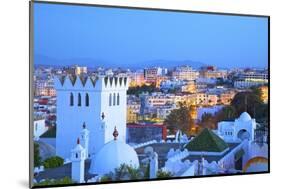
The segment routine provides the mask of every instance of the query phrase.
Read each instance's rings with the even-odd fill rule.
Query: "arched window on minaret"
[[[116,94],[114,92],[113,97],[113,106],[117,105],[116,104]]]
[[[81,95],[82,94],[78,93],[78,106],[81,106]]]
[[[112,104],[112,94],[110,92],[109,99],[109,106],[113,105]]]
[[[73,93],[70,93],[70,106],[73,106],[74,104],[74,98]]]
[[[88,106],[89,106],[89,97],[88,93],[86,93],[85,100],[85,105]]]
[[[117,105],[121,104],[120,103],[120,96],[118,92],[117,94]]]

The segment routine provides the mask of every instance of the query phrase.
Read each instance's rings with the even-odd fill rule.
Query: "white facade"
[[[40,136],[48,130],[48,127],[45,126],[45,120],[44,118],[42,119],[34,120],[34,127],[33,132],[34,130],[33,134],[35,139],[39,139]]]
[[[72,180],[73,180],[78,183],[83,183],[85,182],[84,178],[85,162],[86,157],[86,153],[85,149],[81,146],[79,139],[78,138],[76,147],[72,150],[71,151],[71,163],[72,161],[71,170],[71,176]]]
[[[74,78],[67,76],[64,78],[55,78],[55,86],[57,93],[57,122],[56,145],[56,154],[61,157],[66,158],[70,158],[70,151],[75,144],[74,139],[78,137],[80,134],[82,124],[85,123],[89,132],[89,154],[94,154],[101,149],[103,145],[112,139],[112,132],[116,126],[119,132],[119,140],[125,141],[126,131],[126,93],[129,81],[125,78],[119,77],[90,77],[82,79],[79,77]]]
[[[195,70],[188,66],[180,66],[182,67],[177,67],[172,73],[172,77],[177,78],[175,79],[186,80],[194,80],[198,78],[199,76],[199,72]]]
[[[81,144],[82,146],[85,150],[86,158],[88,158],[90,154],[89,153],[89,137],[90,133],[88,129],[86,127],[85,122],[83,125],[83,128],[81,132],[80,131]]]
[[[149,171],[150,171],[149,175],[150,179],[154,179],[157,178],[158,166],[158,155],[155,151],[150,158],[150,160],[149,164],[150,168]]]
[[[239,142],[242,140],[247,139],[251,141],[254,141],[254,132],[256,128],[256,122],[254,118],[253,120],[247,112],[245,112],[241,114],[239,118],[235,119],[235,121],[223,121],[218,123],[218,129],[217,133],[224,141],[229,142]]]
[[[268,80],[266,79],[255,79],[257,80],[242,79],[243,80],[239,79],[241,80],[236,80],[234,83],[234,87],[237,88],[249,88],[253,86],[260,86],[268,83]]]

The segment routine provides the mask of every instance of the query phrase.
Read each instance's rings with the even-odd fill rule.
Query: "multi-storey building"
[[[140,105],[141,107],[140,103],[139,103],[135,101],[128,101],[127,104],[127,123],[137,123],[138,121],[138,117],[140,113]]]
[[[66,66],[63,70],[64,73],[72,75],[76,75],[87,74],[87,67],[83,66],[73,65],[74,66],[67,67]]]
[[[217,68],[213,66],[205,66],[207,67],[202,67],[200,71],[200,77],[205,78],[213,79],[218,78],[227,78],[227,71],[225,70],[217,70]]]
[[[33,95],[38,96],[56,96],[56,92],[54,88],[54,84],[52,79],[48,79],[46,80],[35,80],[34,85],[35,91],[34,89],[35,94]]]
[[[155,93],[155,94],[148,96],[146,100],[146,103],[148,107],[152,107],[163,106],[167,104],[173,104],[174,102],[174,95],[168,95],[161,93]]]
[[[253,71],[249,72],[243,73],[239,75],[239,79],[235,80],[234,83],[234,87],[237,88],[248,88],[254,86],[259,86],[264,85],[268,83],[268,73],[266,72],[262,72]]]
[[[185,84],[187,85],[182,86],[181,89],[182,92],[195,93],[196,91],[196,86],[195,81],[189,81]]]
[[[163,68],[158,67],[154,67],[152,68],[146,68],[144,71],[144,75],[146,82],[147,83],[151,84],[155,84],[157,83],[157,79],[160,75],[161,76],[165,75],[165,71],[163,71],[163,69],[166,70]]]
[[[218,100],[218,96],[216,94],[208,93],[200,92],[202,93],[197,93],[196,96],[196,103],[197,105],[212,106],[217,104]]]
[[[127,107],[127,120],[126,118],[127,122],[128,123],[137,123],[138,121],[138,115],[131,107]]]
[[[176,79],[185,80],[194,80],[198,78],[199,74],[199,72],[193,69],[191,68],[193,67],[187,66],[180,66],[182,67],[177,67],[172,73],[172,77]]]
[[[268,86],[263,86],[261,87],[260,88],[261,94],[261,98],[264,103],[268,103]]]
[[[219,97],[220,103],[225,105],[229,105],[234,97],[236,93],[234,90],[228,90],[230,91],[226,91],[220,94]]]
[[[141,86],[145,84],[144,71],[142,70],[135,72],[129,74],[130,78],[130,82],[129,86],[132,87]]]

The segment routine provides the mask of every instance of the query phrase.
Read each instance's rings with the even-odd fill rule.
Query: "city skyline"
[[[238,67],[251,67],[262,68],[267,67],[268,59],[268,45],[267,18],[238,16],[204,14],[183,12],[171,12],[123,9],[97,7],[67,6],[43,4],[35,4],[35,16],[34,29],[36,34],[34,40],[34,44],[35,64],[41,64],[45,65],[46,60],[44,58],[52,60],[54,65],[66,63],[65,65],[78,64],[94,67],[101,66],[105,64],[111,67],[122,67],[135,68],[141,64],[149,66],[157,66],[157,62],[168,62],[168,67],[178,65],[178,62],[197,62],[203,65],[214,65],[220,68]],[[229,48],[225,48],[225,43],[230,44]]]

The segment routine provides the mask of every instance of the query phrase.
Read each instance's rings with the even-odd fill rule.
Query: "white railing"
[[[156,140],[152,140],[150,141],[149,141],[142,143],[137,144],[132,146],[134,149],[149,145],[156,143],[158,142]]]

